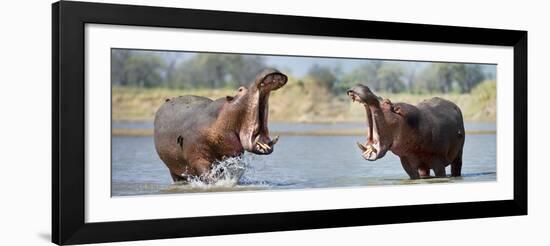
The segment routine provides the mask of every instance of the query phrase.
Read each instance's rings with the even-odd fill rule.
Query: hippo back
[[[208,98],[190,95],[186,95],[169,99],[156,111],[154,122],[154,135],[155,147],[161,159],[168,165],[171,163],[176,163],[179,157],[184,157],[182,151],[186,145],[196,137],[192,134],[198,133],[198,128],[203,125],[213,121],[210,113],[206,112],[210,107],[213,101]]]
[[[446,127],[451,127],[446,130],[457,129],[464,129],[462,114],[460,109],[457,105],[450,101],[437,97],[435,97],[428,100],[423,101],[417,105],[418,109],[424,114],[423,116],[433,123],[439,126]]]
[[[463,118],[460,108],[452,102],[441,98],[436,97],[422,102],[417,105],[417,106],[421,114],[421,122],[420,127],[426,140],[428,140],[424,143],[434,150],[439,149],[437,152],[446,153],[447,158],[452,161],[462,148],[464,143],[464,136],[465,134]]]
[[[211,99],[204,97],[189,95],[176,97],[171,99],[167,99],[165,103],[158,109],[155,115],[154,125],[155,135],[171,128],[188,128],[184,126],[192,122],[192,115],[196,116],[197,112],[203,111],[212,101]]]

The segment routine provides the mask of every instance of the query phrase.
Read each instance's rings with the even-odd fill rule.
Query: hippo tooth
[[[372,149],[368,149],[362,154],[369,156],[370,156],[371,152],[372,154]]]
[[[258,146],[259,145],[264,149],[271,150],[271,147],[264,143],[260,142],[258,142]]]
[[[363,155],[370,156],[373,152],[376,153],[377,153],[377,149],[373,147],[375,146],[369,145],[365,146],[365,145],[358,143],[357,144],[362,151],[363,151]]]
[[[274,145],[278,142],[279,136],[275,136],[275,137],[271,142],[270,144],[273,146]]]
[[[357,141],[357,145],[362,151],[366,151],[367,149],[367,147],[366,147],[362,144],[358,142]]]

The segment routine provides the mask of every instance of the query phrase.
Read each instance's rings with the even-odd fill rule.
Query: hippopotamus
[[[426,100],[415,105],[404,103],[393,103],[388,99],[384,99],[376,95],[365,85],[359,84],[348,90],[347,94],[353,102],[357,102],[364,105],[366,111],[368,126],[366,143],[356,143],[362,152],[362,157],[367,160],[374,161],[384,157],[388,150],[399,157],[403,168],[411,179],[428,177],[432,168],[436,177],[446,177],[445,167],[451,164],[451,176],[461,176],[463,147],[465,139],[464,123],[460,108],[455,104],[447,100],[437,97]]]
[[[264,69],[250,84],[248,88],[240,87],[234,96],[228,96],[214,100],[200,96],[188,95],[167,99],[156,112],[154,122],[154,141],[156,150],[160,158],[168,168],[174,182],[181,181],[189,181],[190,178],[194,177],[206,182],[210,182],[207,175],[216,161],[220,161],[226,158],[240,156],[246,151],[259,155],[267,155],[272,153],[279,137],[272,138],[269,136],[268,123],[269,99],[270,92],[278,89],[285,85],[287,81],[286,75],[274,69]]]

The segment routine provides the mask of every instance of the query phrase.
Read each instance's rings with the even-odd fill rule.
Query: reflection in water
[[[218,182],[206,184],[196,180],[187,184],[172,184],[168,170],[156,154],[152,137],[112,137],[112,196],[146,194],[235,191],[250,190],[318,188],[361,186],[475,182],[496,180],[496,135],[488,135],[467,135],[464,149],[462,177],[454,178],[434,178],[418,180],[410,180],[402,168],[398,157],[390,153],[380,160],[369,162],[362,159],[354,142],[363,140],[363,136],[285,136],[281,138],[273,154],[266,156],[247,154],[242,158],[232,160],[217,167],[224,170],[223,175],[218,177]],[[450,175],[450,165],[446,171]]]

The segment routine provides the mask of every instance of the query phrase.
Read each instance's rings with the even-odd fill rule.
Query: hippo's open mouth
[[[256,154],[269,154],[273,152],[274,146],[277,142],[279,137],[277,136],[272,139],[269,134],[268,124],[269,104],[269,100],[270,92],[278,89],[286,84],[287,78],[284,74],[277,72],[273,72],[264,76],[255,83],[250,89],[254,97],[258,100],[252,100],[253,104],[251,107],[252,112],[250,112],[252,124],[252,131],[248,139],[247,143],[242,144],[247,150]]]
[[[362,157],[367,160],[372,161],[378,159],[378,153],[380,153],[380,137],[378,131],[378,125],[376,122],[375,114],[372,109],[380,105],[375,105],[380,102],[377,100],[372,100],[367,103],[359,93],[352,89],[348,90],[347,94],[353,102],[356,102],[364,105],[366,111],[368,127],[367,125],[367,141],[363,144],[357,142],[357,145],[362,152]]]
[[[277,136],[273,139],[269,136],[268,121],[268,114],[269,109],[268,105],[269,91],[264,93],[260,92],[260,97],[258,111],[257,127],[252,136],[254,149],[253,152],[260,154],[268,154],[273,151],[273,147],[277,142],[279,137]]]

